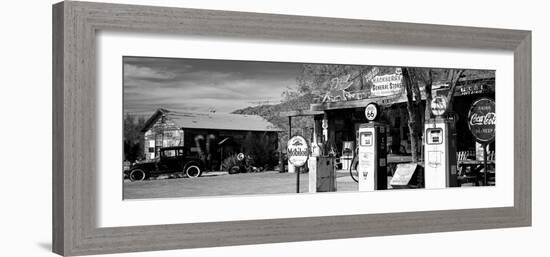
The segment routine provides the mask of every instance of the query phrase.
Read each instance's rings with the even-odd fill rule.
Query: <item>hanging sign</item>
[[[288,159],[290,163],[296,167],[300,167],[304,165],[307,161],[309,156],[309,148],[307,142],[304,137],[298,136],[293,136],[287,143],[287,149]]]
[[[379,106],[375,103],[370,103],[366,106],[365,111],[365,116],[368,121],[372,121],[378,118],[379,114]]]
[[[375,67],[371,69],[369,73],[367,73],[364,77],[365,80],[368,81],[372,80],[378,73],[379,72],[379,68],[377,67]]]
[[[438,97],[433,98],[430,105],[432,114],[436,116],[441,116],[446,112],[447,106],[447,101],[446,97],[440,96],[436,96]]]
[[[488,85],[484,84],[475,84],[471,85],[465,85],[458,88],[457,89],[455,93],[455,96],[461,96],[478,94],[490,92],[490,89]]]
[[[402,74],[389,74],[387,75],[375,76],[372,80],[371,96],[375,97],[390,96],[396,95],[402,93],[404,88],[402,84]]]
[[[468,125],[471,132],[474,137],[478,142],[483,143],[488,143],[493,141],[495,137],[496,118],[495,109],[495,101],[487,98],[481,98],[473,103],[470,109],[468,116]]]
[[[322,128],[324,129],[328,129],[328,120],[327,119],[323,119],[322,122]]]

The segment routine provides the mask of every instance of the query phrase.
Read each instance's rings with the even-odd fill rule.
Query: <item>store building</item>
[[[146,122],[141,132],[144,134],[144,153],[147,159],[152,159],[158,156],[161,147],[183,146],[187,147],[191,153],[201,155],[213,169],[219,166],[222,160],[228,156],[242,152],[246,153],[251,151],[254,144],[260,142],[267,147],[266,151],[278,151],[278,133],[280,129],[260,116],[254,115],[224,114],[212,112],[206,113],[177,112],[164,109],[158,109]]]
[[[349,149],[345,149],[343,145],[354,146],[352,142],[356,142],[358,127],[362,124],[367,122],[364,111],[367,104],[374,102],[383,108],[380,121],[386,123],[389,131],[387,135],[388,164],[411,162],[411,147],[408,124],[407,100],[406,91],[402,83],[402,76],[400,72],[373,77],[371,88],[355,91],[342,90],[336,94],[332,92],[320,96],[317,102],[311,105],[308,111],[315,121],[314,132],[317,142],[324,142],[326,148],[337,157],[349,154]],[[466,155],[476,155],[476,143],[468,128],[468,110],[473,102],[482,97],[495,98],[495,76],[494,71],[483,72],[466,74],[458,80],[453,102],[451,116],[455,119],[456,129],[457,153],[469,153]],[[445,83],[434,82],[432,88],[432,96],[448,95],[449,85]],[[424,120],[424,111],[426,103],[425,85],[419,85],[421,98],[419,115],[421,120]],[[290,117],[297,116],[297,112],[289,112],[285,114]],[[494,151],[494,142],[489,148]],[[420,144],[417,152],[422,153]]]

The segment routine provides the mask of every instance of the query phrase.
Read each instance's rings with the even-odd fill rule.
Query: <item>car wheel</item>
[[[234,166],[230,168],[228,172],[230,173],[228,174],[236,174],[240,172],[240,167],[238,166]]]
[[[146,174],[143,170],[139,169],[135,169],[137,170],[132,170],[128,176],[131,181],[142,181],[146,179]]]
[[[185,168],[185,173],[188,177],[192,178],[201,177],[199,176],[203,173],[202,172],[199,166],[192,164],[194,165],[190,165]]]

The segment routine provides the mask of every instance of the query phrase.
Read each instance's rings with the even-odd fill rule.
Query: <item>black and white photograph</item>
[[[0,103],[2,109],[2,203],[0,256],[240,257],[284,257],[395,256],[418,257],[511,256],[546,256],[550,221],[549,155],[550,137],[548,63],[550,36],[547,5],[542,1],[481,1],[465,0],[449,5],[433,0],[343,1],[102,0],[6,1],[3,16],[3,86]]]
[[[123,56],[123,199],[131,199],[336,192],[414,189],[443,189],[453,187],[496,186],[495,116],[495,71],[462,68],[412,67],[365,65],[328,64]]]

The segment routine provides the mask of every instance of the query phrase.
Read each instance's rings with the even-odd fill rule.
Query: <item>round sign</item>
[[[379,106],[375,103],[370,103],[366,106],[365,111],[365,116],[368,121],[372,121],[379,117]]]
[[[245,157],[243,153],[239,153],[237,156],[237,160],[242,161],[244,158]]]
[[[290,163],[296,167],[300,167],[304,165],[308,159],[309,155],[309,148],[307,142],[303,137],[299,136],[294,136],[288,141],[287,145],[287,149],[288,159]]]
[[[483,143],[488,143],[494,140],[495,136],[496,119],[495,110],[495,101],[487,98],[481,98],[473,103],[470,109],[468,116],[468,125],[471,132],[477,141]]]
[[[436,116],[440,116],[444,114],[447,108],[447,101],[446,97],[440,96],[438,96],[432,99],[430,107],[431,107],[432,114]]]

